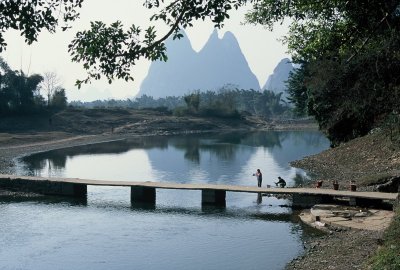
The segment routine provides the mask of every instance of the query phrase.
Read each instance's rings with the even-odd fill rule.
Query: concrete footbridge
[[[145,182],[125,181],[97,180],[73,178],[35,177],[29,176],[0,175],[0,188],[33,192],[48,195],[70,196],[80,198],[87,198],[87,185],[102,186],[123,186],[131,188],[131,199],[132,203],[156,203],[156,189],[197,190],[201,191],[201,196],[202,204],[221,205],[226,205],[226,192],[240,192],[261,194],[282,195],[292,195],[292,207],[309,207],[321,203],[327,203],[332,202],[337,199],[343,199],[348,200],[351,205],[367,206],[372,205],[379,205],[385,202],[394,201],[398,199],[398,193],[368,192],[349,191],[317,188],[273,188],[249,186],[222,185],[212,184],[187,184],[164,182]]]

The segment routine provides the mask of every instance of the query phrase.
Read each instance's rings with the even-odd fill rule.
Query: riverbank
[[[323,181],[323,188],[332,188],[332,181],[337,181],[341,189],[348,189],[352,180],[359,190],[397,190],[400,177],[400,146],[393,142],[388,134],[382,130],[377,130],[368,135],[343,144],[336,148],[327,150],[319,154],[307,157],[301,160],[292,162],[292,166],[303,168],[312,173],[317,181]],[[289,263],[286,269],[381,269],[389,261],[387,254],[398,252],[399,246],[389,244],[400,239],[399,231],[392,224],[386,232],[382,229],[373,231],[337,228],[331,227],[325,236],[313,239],[305,244],[306,250],[303,255]],[[386,261],[377,268],[371,263],[378,260],[377,256],[386,257]],[[388,252],[383,255],[375,255],[383,250],[389,245]],[[386,269],[399,269],[400,265],[391,265]],[[399,219],[400,211],[397,212],[392,223]]]

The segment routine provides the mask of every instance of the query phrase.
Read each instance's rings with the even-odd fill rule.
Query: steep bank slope
[[[336,180],[339,182],[341,189],[348,189],[350,181],[354,181],[358,187],[373,189],[386,182],[400,177],[400,146],[392,141],[388,132],[381,130],[376,130],[368,135],[343,144],[335,148],[324,151],[316,155],[307,157],[302,160],[292,162],[292,166],[303,168],[315,174],[317,180],[324,180],[323,186],[328,187],[332,186],[331,181]]]

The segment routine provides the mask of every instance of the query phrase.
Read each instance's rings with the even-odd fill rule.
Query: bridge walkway
[[[306,207],[319,203],[326,203],[331,201],[335,198],[347,198],[352,205],[374,204],[386,201],[396,201],[399,193],[365,192],[351,191],[315,188],[273,188],[249,186],[226,185],[216,184],[188,184],[165,182],[147,182],[125,181],[100,180],[73,178],[64,178],[21,176],[9,175],[0,175],[0,187],[36,192],[51,195],[59,195],[79,197],[87,197],[87,185],[102,186],[123,186],[131,188],[131,198],[132,202],[141,202],[156,203],[156,189],[197,190],[202,191],[202,204],[210,204],[225,205],[226,192],[239,192],[278,195],[292,195],[293,201],[293,206]]]

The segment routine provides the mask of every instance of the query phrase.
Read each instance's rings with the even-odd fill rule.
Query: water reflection
[[[294,185],[298,185],[305,180],[304,173],[289,166],[289,162],[307,155],[313,154],[327,148],[330,143],[320,133],[307,131],[285,132],[270,131],[247,133],[242,132],[218,134],[150,137],[134,138],[112,142],[61,149],[33,155],[23,158],[24,167],[20,173],[32,175],[78,177],[82,177],[86,175],[71,175],[73,169],[67,168],[73,164],[75,159],[80,158],[79,163],[84,163],[83,157],[96,162],[96,169],[113,170],[115,175],[120,174],[122,179],[138,179],[138,181],[146,181],[199,182],[238,184],[250,183],[249,174],[256,168],[265,169],[269,183],[279,175],[287,179],[293,179]],[[81,172],[89,169],[90,161],[86,167],[81,166],[77,171]],[[90,178],[104,178],[108,172],[103,172],[102,177],[94,175]]]
[[[62,204],[70,206],[87,206],[88,204],[87,197],[83,197],[77,198],[66,196],[58,196],[46,195],[34,194],[20,193],[8,191],[2,191],[0,194],[0,204],[15,203],[31,202],[43,204],[47,205],[58,204]]]
[[[156,204],[154,203],[150,203],[136,202],[132,201],[131,204],[131,208],[132,210],[141,211],[149,211],[156,210]]]
[[[184,151],[184,156],[190,161],[200,161],[200,155],[201,151],[207,151],[215,154],[218,158],[226,160],[233,160],[240,145],[255,147],[262,147],[270,149],[276,148],[283,149],[283,143],[288,141],[289,136],[291,146],[284,150],[290,153],[292,148],[297,151],[295,152],[303,156],[305,151],[311,146],[310,152],[315,147],[320,148],[326,146],[327,140],[317,132],[282,132],[272,131],[270,132],[263,132],[243,133],[239,132],[233,133],[227,133],[219,135],[215,134],[208,134],[205,140],[204,135],[190,135],[175,137],[162,136],[134,138],[110,142],[86,145],[61,149],[35,154],[24,158],[23,161],[29,164],[31,168],[42,168],[45,166],[44,159],[50,160],[54,168],[61,168],[65,167],[67,158],[82,155],[109,154],[121,154],[127,152],[132,149],[158,149],[162,150],[171,147]],[[293,146],[305,146],[300,153],[298,147]]]
[[[262,193],[258,193],[257,196],[257,204],[261,204],[262,202]]]
[[[253,209],[242,209],[241,211],[237,211],[237,209],[230,209],[223,206],[207,205],[202,205],[201,208],[193,207],[165,206],[157,206],[151,203],[132,203],[130,207],[127,205],[123,206],[119,204],[115,204],[108,202],[107,205],[89,203],[85,198],[79,198],[81,199],[60,196],[38,195],[33,196],[19,195],[0,195],[0,205],[4,204],[21,203],[35,203],[36,206],[57,206],[78,207],[101,208],[107,209],[107,211],[125,211],[130,210],[136,213],[144,213],[148,212],[153,214],[170,215],[180,215],[197,216],[213,218],[239,219],[247,220],[251,219],[268,221],[273,222],[299,222],[298,216],[292,214],[291,210],[284,212],[273,213],[267,212],[255,213]],[[257,196],[257,202],[262,199],[261,192]]]

